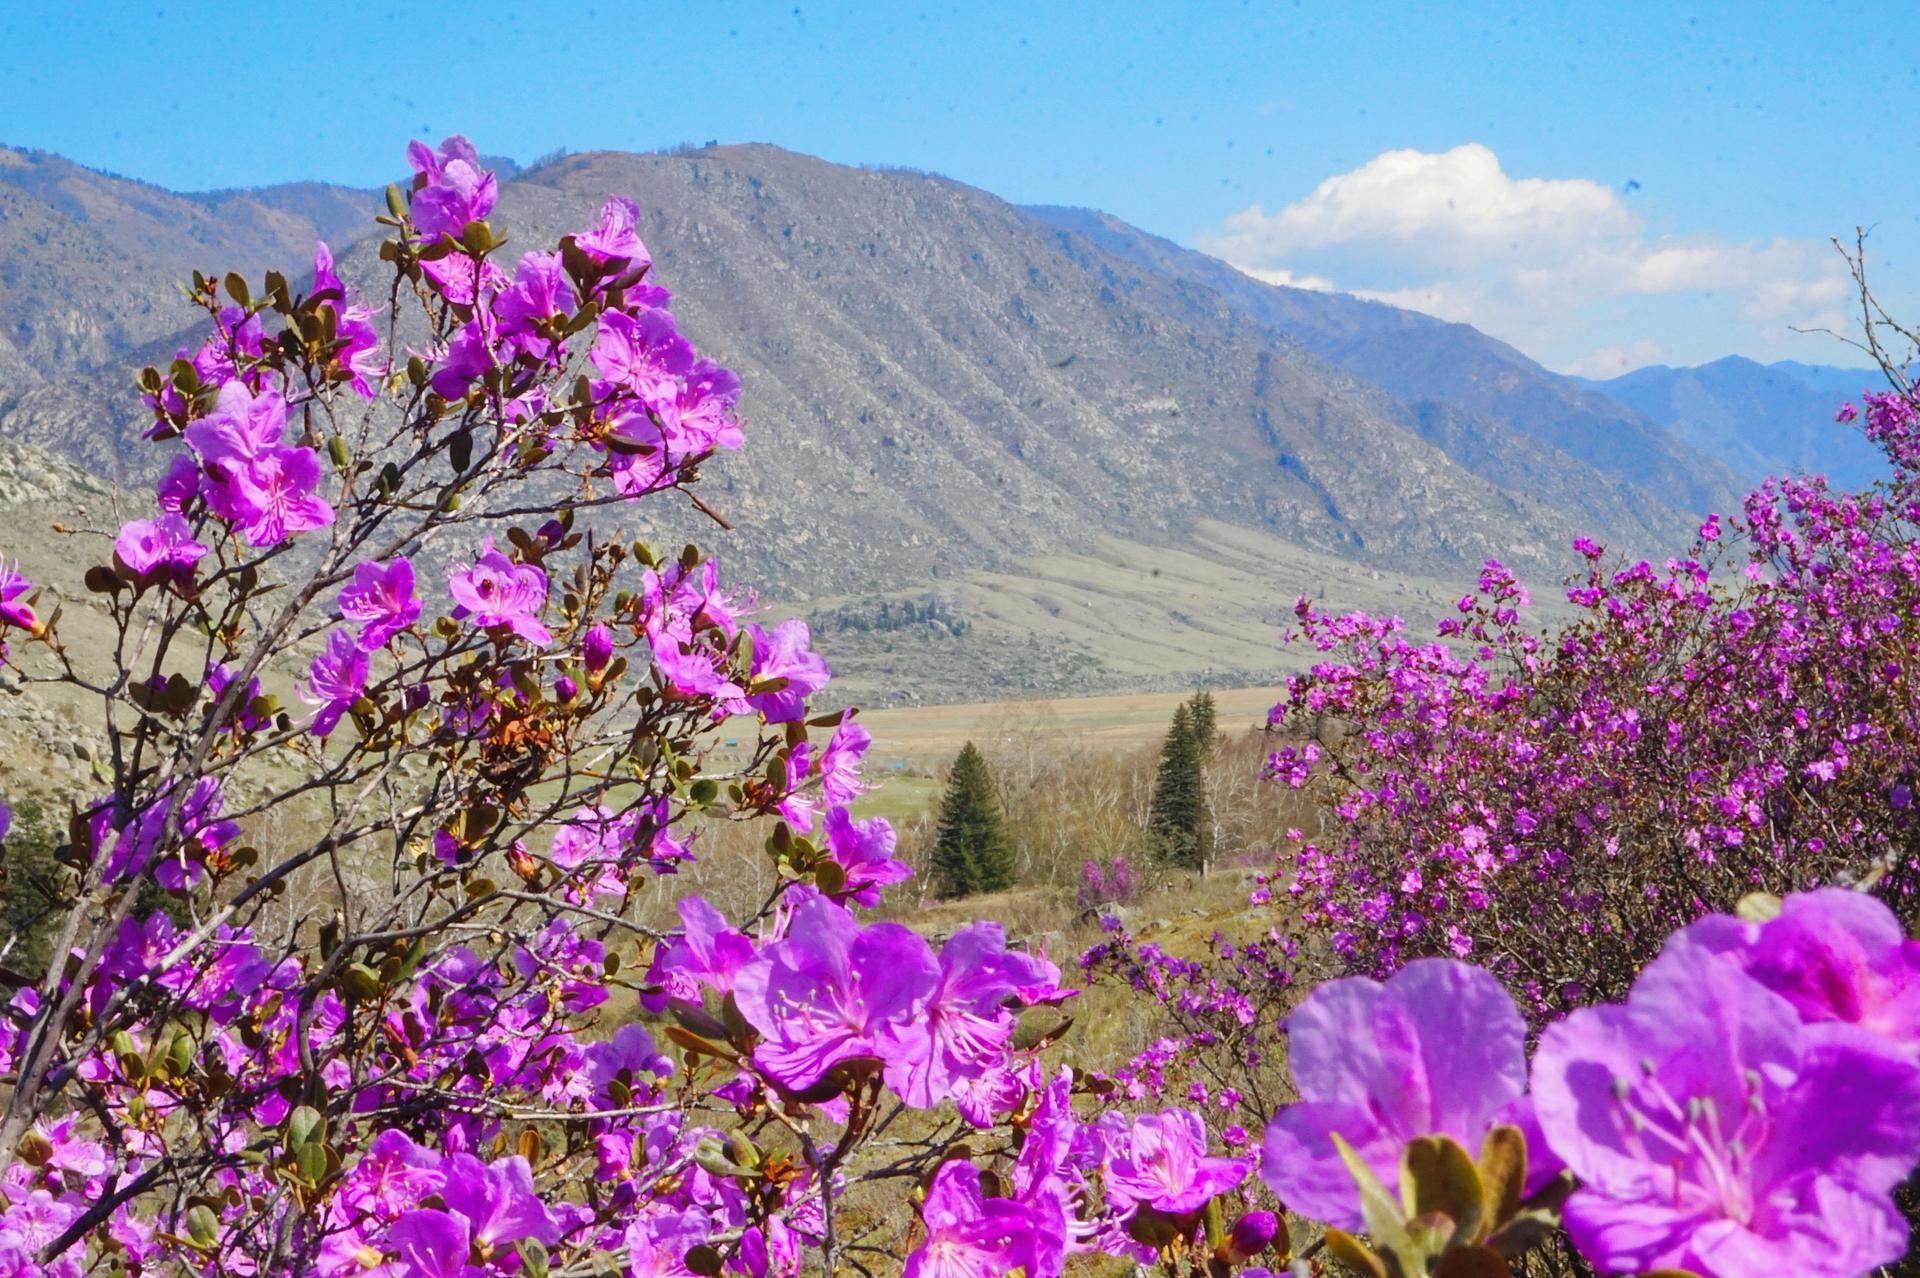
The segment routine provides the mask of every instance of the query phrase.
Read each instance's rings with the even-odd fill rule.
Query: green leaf
[[[324,1139],[324,1117],[312,1107],[303,1105],[294,1109],[288,1116],[285,1145],[290,1151]]]
[[[1422,1137],[1409,1143],[1403,1153],[1400,1166],[1401,1201],[1410,1219],[1444,1216],[1453,1226],[1443,1239],[1443,1245],[1479,1241],[1484,1235],[1483,1226],[1487,1213],[1487,1191],[1471,1158],[1462,1147],[1447,1136]]]
[[[1350,1234],[1336,1229],[1328,1229],[1325,1236],[1325,1248],[1335,1259],[1348,1268],[1369,1278],[1389,1278],[1389,1271],[1384,1261],[1357,1238]]]
[[[1376,1248],[1393,1254],[1405,1270],[1418,1272],[1424,1269],[1399,1204],[1392,1194],[1339,1133],[1334,1133],[1331,1138],[1342,1161],[1355,1183],[1359,1193],[1365,1230]]]
[[[187,1211],[185,1219],[188,1240],[199,1250],[210,1251],[216,1246],[219,1234],[219,1221],[213,1210],[207,1204],[197,1204]]]
[[[1510,1220],[1518,1213],[1523,1196],[1528,1162],[1525,1138],[1519,1128],[1509,1125],[1499,1125],[1490,1129],[1482,1145],[1477,1166],[1485,1189],[1492,1226],[1496,1228]]]

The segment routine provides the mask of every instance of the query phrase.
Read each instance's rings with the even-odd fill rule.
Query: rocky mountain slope
[[[1474,417],[1475,447],[1498,454],[1510,468],[1500,482],[1521,480],[1549,493],[1590,479],[1569,457],[1684,512],[1723,506],[1736,495],[1734,475],[1724,466],[1663,428],[1660,419],[1610,398],[1578,379],[1552,373],[1511,347],[1471,327],[1347,295],[1276,286],[1259,281],[1220,261],[1091,210],[1035,206],[1029,213],[1138,265],[1220,296],[1255,322],[1290,337],[1323,359],[1406,400],[1422,415],[1440,420]],[[1516,433],[1536,442],[1531,450],[1511,438]]]
[[[1245,530],[1259,548],[1220,580],[1219,609],[1267,627],[1274,596],[1243,598],[1266,560],[1278,592],[1287,559],[1348,563],[1398,582],[1456,577],[1490,555],[1556,575],[1571,536],[1598,533],[1631,548],[1654,548],[1730,486],[1725,473],[1645,419],[1471,331],[1365,303],[1271,288],[1111,220],[1025,210],[938,176],[842,167],[761,145],[677,153],[572,155],[520,173],[504,186],[497,220],[525,247],[590,224],[607,194],[631,194],[646,209],[641,229],[690,335],[743,376],[750,446],[712,466],[705,495],[740,527],[733,535],[673,515],[649,530],[663,537],[693,531],[772,597],[806,610],[960,584],[979,601],[1030,598],[1032,606],[993,614],[1004,648],[1045,648],[1055,602],[1110,545],[1117,568],[1075,604],[1089,609],[1159,557],[1193,575],[1194,557],[1177,557],[1203,527]],[[56,450],[98,476],[140,480],[161,458],[142,442],[128,370],[194,340],[173,283],[194,269],[301,272],[316,237],[330,238],[349,278],[378,278],[371,242],[348,247],[377,197],[318,184],[182,197],[41,154],[0,150],[0,437]],[[1054,668],[1048,688],[1102,668],[1096,652]],[[1199,641],[1179,654],[1182,672],[1207,664]]]

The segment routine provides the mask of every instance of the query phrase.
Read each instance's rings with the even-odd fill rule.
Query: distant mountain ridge
[[[688,334],[743,377],[749,447],[712,463],[705,495],[740,526],[731,536],[653,504],[648,535],[696,534],[774,597],[795,602],[916,590],[983,573],[1010,582],[1045,557],[1058,573],[1112,541],[1176,551],[1205,528],[1245,528],[1264,554],[1361,564],[1373,575],[1454,577],[1492,556],[1548,576],[1565,570],[1568,540],[1589,533],[1644,551],[1668,545],[1699,510],[1733,500],[1734,475],[1639,412],[1542,368],[1477,331],[1356,299],[1278,288],[1099,214],[1018,208],[976,189],[926,174],[848,168],[764,145],[665,153],[563,155],[504,180],[498,216],[519,252],[591,223],[606,195],[631,194],[645,209],[641,230]],[[316,184],[180,196],[37,153],[0,150],[0,438],[47,446],[100,475],[139,479],[160,457],[142,442],[128,371],[199,340],[173,283],[194,269],[305,272],[316,237],[332,241],[348,279],[376,280],[372,193]],[[1238,616],[1273,599],[1218,601]]]
[[[1853,489],[1886,475],[1886,458],[1853,427],[1835,424],[1835,409],[1883,381],[1876,371],[1786,361],[1764,364],[1733,355],[1698,367],[1647,366],[1613,379],[1585,381],[1586,385],[1666,425],[1681,442],[1723,460],[1743,481],[1754,483],[1769,475],[1817,472]]]

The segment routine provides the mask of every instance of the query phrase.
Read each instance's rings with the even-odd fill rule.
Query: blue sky
[[[394,176],[406,137],[466,131],[484,151],[527,159],[556,147],[646,149],[687,141],[767,141],[849,163],[894,163],[933,169],[1018,201],[1091,205],[1274,278],[1368,293],[1477,324],[1556,367],[1603,371],[1653,359],[1692,363],[1730,352],[1842,362],[1843,349],[1787,331],[1791,323],[1846,322],[1826,237],[1873,224],[1880,277],[1893,300],[1920,299],[1920,182],[1912,108],[1920,102],[1920,57],[1905,4],[1565,5],[1169,4],[1165,3],[900,5],[566,3],[243,5],[78,3],[64,24],[23,3],[0,13],[0,142],[46,148],[99,167],[184,190],[312,178],[373,185]]]

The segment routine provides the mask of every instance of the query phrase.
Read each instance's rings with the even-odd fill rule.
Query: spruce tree
[[[1184,703],[1176,709],[1165,740],[1149,814],[1149,834],[1161,859],[1180,868],[1200,869],[1205,867],[1211,844],[1205,793],[1204,753],[1195,727],[1192,707]]]
[[[1014,885],[1013,853],[1005,834],[998,799],[983,755],[968,741],[955,760],[941,807],[937,838],[932,857],[938,891],[945,897],[959,897],[978,893],[1004,890]]]
[[[1194,737],[1198,743],[1203,761],[1211,757],[1217,731],[1217,707],[1211,693],[1203,690],[1196,693],[1188,703]]]

